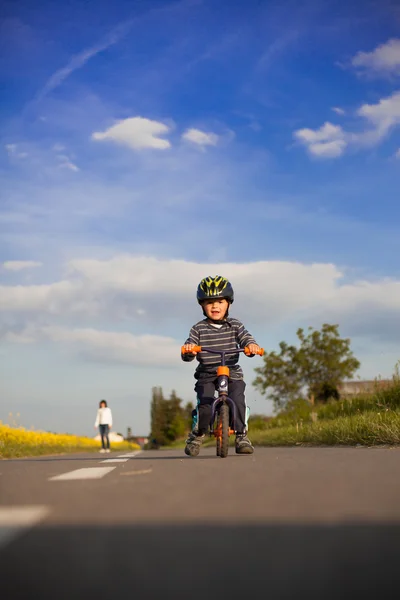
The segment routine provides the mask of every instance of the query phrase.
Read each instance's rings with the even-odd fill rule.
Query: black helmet
[[[197,289],[197,299],[199,304],[208,299],[226,299],[231,305],[234,300],[234,292],[231,283],[225,278],[221,276],[217,276],[213,277],[209,276],[201,280]]]

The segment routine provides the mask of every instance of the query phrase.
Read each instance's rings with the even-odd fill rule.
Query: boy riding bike
[[[197,299],[202,308],[206,318],[198,322],[191,328],[189,336],[184,345],[186,352],[190,352],[194,346],[203,346],[220,350],[231,350],[248,347],[251,353],[259,352],[260,348],[252,336],[238,319],[228,317],[229,306],[234,302],[234,292],[229,280],[220,276],[203,278],[197,289]],[[210,424],[211,410],[217,383],[217,368],[219,364],[219,357],[212,354],[191,352],[180,355],[183,361],[192,361],[196,355],[199,363],[194,376],[197,381],[195,387],[198,400],[197,406],[198,416],[197,427],[190,433],[186,442],[185,453],[190,456],[197,456]],[[242,370],[238,363],[239,354],[232,354],[227,357],[226,363],[230,370],[229,383],[229,394],[236,406],[236,435],[235,448],[237,454],[251,454],[255,451],[247,436],[246,427],[246,419],[245,384]]]

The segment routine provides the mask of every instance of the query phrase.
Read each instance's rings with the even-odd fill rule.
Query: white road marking
[[[99,479],[116,468],[117,467],[88,467],[79,469],[49,478],[49,481],[57,481],[76,480]]]
[[[0,506],[0,547],[4,547],[6,545],[13,539],[22,533],[28,528],[32,527],[37,523],[46,517],[50,510],[47,506]]]
[[[111,459],[107,459],[100,462],[104,463],[123,463],[128,461],[130,459],[126,458],[115,458]]]
[[[136,450],[138,451],[133,451],[133,452],[122,455],[119,455],[118,458],[132,458],[136,456],[137,456],[143,452],[142,450]]]

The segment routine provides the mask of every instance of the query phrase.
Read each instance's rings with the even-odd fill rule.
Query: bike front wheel
[[[218,412],[217,423],[217,431],[218,433],[216,441],[216,448],[217,456],[223,458],[227,457],[229,448],[229,407],[224,401],[220,407]]]

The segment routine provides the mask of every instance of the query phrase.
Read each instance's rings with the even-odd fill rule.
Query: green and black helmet
[[[234,292],[231,283],[224,277],[218,275],[214,277],[210,276],[202,279],[197,288],[197,299],[199,304],[208,299],[226,299],[231,305],[234,300]]]

